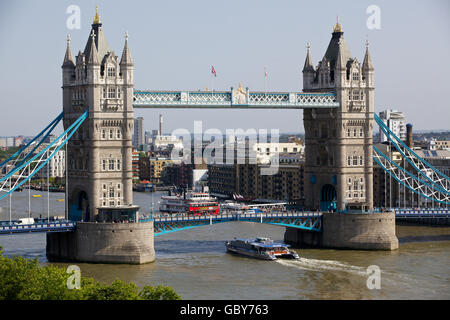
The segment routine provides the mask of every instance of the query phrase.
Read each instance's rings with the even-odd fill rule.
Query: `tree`
[[[67,281],[71,274],[66,273],[66,269],[52,265],[40,267],[37,258],[33,259],[27,259],[20,256],[15,256],[11,258],[3,256],[3,250],[0,246],[0,300],[179,300],[181,298],[172,288],[160,285],[156,287],[150,286],[144,286],[141,290],[134,282],[126,283],[118,279],[110,285],[103,284],[96,282],[92,278],[82,277],[80,278],[81,289],[67,289]]]

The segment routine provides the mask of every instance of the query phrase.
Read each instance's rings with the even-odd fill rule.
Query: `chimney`
[[[159,117],[159,135],[162,136],[163,134],[162,128],[163,120],[162,114],[160,114]]]
[[[406,145],[410,148],[412,149],[413,147],[413,137],[412,128],[412,124],[408,123],[406,126],[407,132]]]

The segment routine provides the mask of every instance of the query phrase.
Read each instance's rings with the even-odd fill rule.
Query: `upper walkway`
[[[294,109],[317,108],[338,108],[339,104],[336,99],[336,94],[332,92],[322,93],[275,92],[252,92],[240,88],[227,91],[143,91],[134,90],[134,95],[133,108],[201,108],[206,109],[210,108],[215,109],[225,108],[244,109]]]

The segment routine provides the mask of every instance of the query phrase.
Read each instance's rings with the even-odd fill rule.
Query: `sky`
[[[450,129],[450,100],[448,96],[450,85],[450,1],[380,1],[376,0],[304,1],[229,0],[151,1],[122,1],[104,0],[66,1],[0,0],[0,109],[0,136],[35,135],[51,121],[62,109],[62,79],[61,68],[65,51],[67,34],[71,35],[71,48],[74,56],[85,47],[97,5],[105,34],[111,49],[120,57],[123,48],[125,31],[129,33],[129,43],[135,67],[135,88],[142,90],[201,90],[212,87],[211,65],[218,73],[214,81],[214,90],[227,90],[241,83],[251,91],[264,91],[264,67],[268,73],[268,91],[302,91],[302,70],[306,54],[306,43],[310,43],[313,62],[315,67],[325,54],[337,16],[343,28],[344,36],[353,56],[363,62],[366,38],[370,44],[370,51],[375,70],[375,112],[389,108],[403,111],[416,130],[435,129]],[[192,130],[195,121],[202,120],[203,129],[216,128],[222,131],[239,128],[278,129],[282,132],[304,132],[302,110],[141,110],[135,110],[135,117],[144,116],[145,130],[157,129],[159,113],[164,116],[164,132],[168,133],[180,128]],[[69,29],[66,24],[70,16],[66,9],[72,5],[79,5],[81,22],[79,29]],[[373,4],[380,9],[380,29],[369,29],[366,24],[372,13],[366,10]]]

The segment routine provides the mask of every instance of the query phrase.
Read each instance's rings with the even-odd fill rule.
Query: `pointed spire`
[[[75,66],[71,51],[70,46],[70,35],[67,35],[67,46],[65,55],[64,60],[62,67],[71,67]]]
[[[344,32],[342,31],[342,27],[339,23],[338,16],[337,17],[337,21],[335,26],[333,30],[333,32]]]
[[[126,32],[125,35],[125,42],[123,51],[120,63],[120,65],[133,65],[133,60],[132,62],[131,53],[128,44],[128,32]]]
[[[369,53],[369,42],[370,41],[366,40],[366,50],[364,59],[363,64],[362,66],[363,70],[374,70],[374,69],[370,54]]]
[[[89,64],[93,64],[97,65],[101,64],[99,63],[97,47],[95,43],[95,33],[92,29],[89,41],[91,42],[90,48],[88,56],[88,60],[87,63]]]
[[[345,70],[346,68],[346,61],[344,60],[343,47],[343,43],[341,39],[339,39],[338,44],[338,49],[335,68],[337,70]]]
[[[310,46],[308,42],[307,44],[307,55],[305,60],[304,69],[303,67],[303,72],[312,71],[314,71],[314,67],[313,66],[311,57],[310,52]]]
[[[101,24],[100,18],[98,12],[98,6],[96,6],[96,13],[93,20],[93,24]]]

